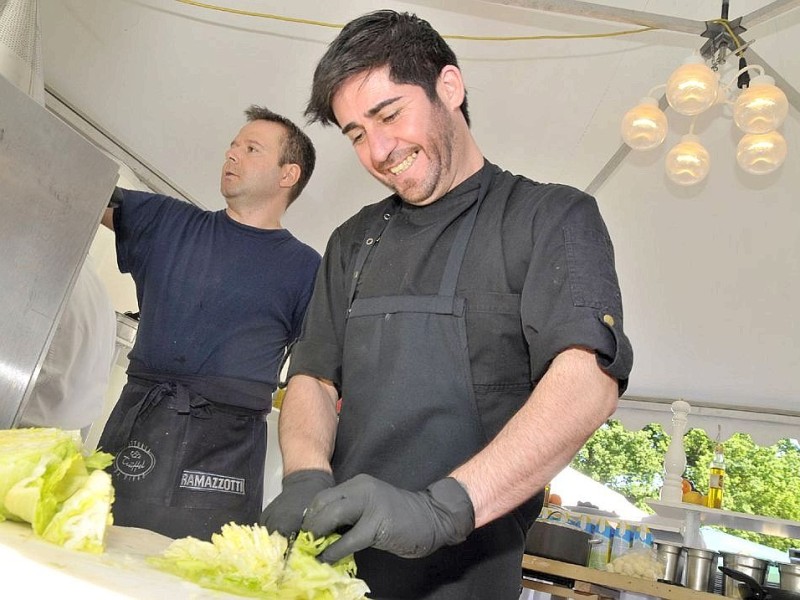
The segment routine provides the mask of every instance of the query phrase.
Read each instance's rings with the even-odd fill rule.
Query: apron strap
[[[392,215],[388,210],[382,215],[382,220],[372,227],[362,245],[357,256],[354,271],[348,296],[347,306],[351,308],[355,296],[358,282],[365,263],[368,256],[375,244],[379,242],[381,236],[388,225]]]
[[[143,386],[150,387],[166,382],[186,387],[194,399],[195,395],[211,400],[216,404],[229,406],[232,410],[239,409],[245,413],[250,412],[266,415],[271,407],[271,397],[275,387],[265,382],[212,375],[197,375],[154,371],[146,369],[140,362],[131,361],[128,371],[128,380]]]
[[[454,297],[458,278],[465,255],[467,246],[481,205],[487,194],[492,176],[492,172],[485,163],[482,170],[478,199],[470,209],[460,225],[449,253],[448,258],[440,285],[439,296]],[[356,258],[355,266],[349,292],[347,305],[349,314],[353,304],[359,279],[369,254],[377,243],[388,225],[392,215],[388,211],[382,216],[382,220],[369,230]]]
[[[152,387],[134,404],[128,408],[124,418],[119,428],[116,433],[116,439],[112,446],[116,448],[121,447],[127,443],[130,438],[134,425],[139,421],[140,417],[144,419],[161,401],[166,396],[171,392],[171,383],[162,383]]]
[[[460,225],[450,251],[440,285],[439,296],[454,297],[458,278],[466,254],[466,250],[481,205],[488,192],[492,172],[484,164],[477,201],[470,209],[468,213]]]
[[[164,382],[152,386],[142,395],[140,399],[128,408],[116,435],[115,445],[121,445],[127,443],[131,436],[134,426],[144,420],[152,411],[157,406],[166,398],[174,399],[173,406],[178,414],[204,419],[210,418],[212,404],[205,398],[193,392],[187,387],[179,383],[169,382]]]

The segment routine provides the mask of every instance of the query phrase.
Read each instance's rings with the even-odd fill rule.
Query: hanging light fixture
[[[624,141],[632,148],[638,150],[648,150],[659,146],[665,139],[668,127],[667,117],[659,107],[658,102],[655,98],[649,96],[641,99],[640,103],[625,114],[621,124],[621,133]]]
[[[687,186],[697,184],[706,178],[710,169],[710,156],[698,137],[692,134],[687,134],[682,137],[681,141],[668,152],[665,161],[666,172],[669,178],[678,185]]]
[[[666,87],[666,96],[669,104],[677,113],[689,116],[698,115],[714,105],[717,98],[719,83],[717,74],[708,67],[699,55],[692,55],[670,75]]]
[[[762,74],[752,79],[747,89],[743,90],[734,103],[733,114],[737,126],[746,133],[755,134],[762,134],[776,129],[782,125],[788,113],[788,101],[786,95],[775,84],[774,78]]]
[[[780,167],[785,160],[787,153],[787,144],[782,135],[775,130],[759,134],[747,134],[741,138],[737,146],[736,159],[740,167],[747,172],[756,175],[762,175],[771,173]]]
[[[699,52],[688,58],[671,74],[666,83],[656,87],[632,109],[625,114],[620,125],[623,141],[634,150],[650,150],[662,144],[667,134],[667,118],[654,96],[655,89],[666,88],[665,97],[670,108],[680,115],[695,117],[718,103],[732,104],[734,121],[739,129],[745,133],[736,147],[736,162],[747,173],[758,175],[772,173],[786,161],[787,143],[777,130],[788,116],[788,101],[785,93],[776,86],[774,78],[764,74],[764,69],[759,65],[747,65],[744,55],[748,43],[743,43],[740,34],[746,30],[741,26],[741,18],[731,21],[727,20],[727,1],[723,0],[722,19],[706,22],[706,30],[702,35],[709,38]],[[669,179],[679,185],[686,186],[698,183],[708,175],[710,168],[710,155],[694,131],[694,118],[688,133],[666,154],[665,169]],[[728,84],[723,86],[716,72],[721,64],[725,64],[727,51],[733,51],[738,58],[740,68]],[[734,98],[732,89],[734,82],[742,91]],[[750,71],[759,72],[751,80]]]

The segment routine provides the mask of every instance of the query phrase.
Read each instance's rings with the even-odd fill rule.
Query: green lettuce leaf
[[[40,536],[44,539],[67,548],[93,553],[103,553],[107,527],[113,523],[111,508],[114,498],[114,493],[111,476],[104,471],[94,470],[88,477],[84,485],[68,498],[49,522]]]
[[[300,531],[289,557],[287,570],[281,580],[280,597],[301,600],[333,600],[362,598],[369,590],[365,583],[356,577],[357,570],[354,557],[350,555],[331,565],[319,561],[316,557],[330,545],[342,536],[334,534],[316,540],[310,532]]]
[[[363,581],[356,578],[356,566],[352,555],[332,565],[317,561],[316,556],[341,536],[335,534],[316,541],[309,532],[300,532],[292,550],[285,573],[283,559],[287,546],[287,539],[276,532],[269,533],[264,527],[229,524],[223,526],[220,533],[213,535],[210,543],[190,537],[175,540],[160,557],[149,557],[150,564],[208,588],[250,597],[287,600],[358,600],[364,598],[369,589]]]
[[[44,478],[50,473],[67,457],[80,452],[81,442],[79,434],[66,432],[56,429],[32,428],[0,430],[0,516],[17,520],[32,520],[24,517],[33,515],[44,484]],[[9,510],[7,504],[9,492],[16,487],[14,494],[20,494],[19,501],[15,502],[13,494],[10,500],[16,511]],[[24,514],[19,515],[16,510]]]
[[[109,453],[95,452],[85,456],[81,453],[82,442],[78,432],[70,432],[52,428],[24,428],[0,431],[0,520],[7,518],[30,523],[36,535],[65,546],[91,552],[102,551],[106,525],[110,523],[110,506],[114,499],[110,476],[100,470],[110,464],[113,458]]]

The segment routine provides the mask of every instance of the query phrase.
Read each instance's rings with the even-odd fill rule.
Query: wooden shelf
[[[704,525],[717,525],[769,535],[790,538],[800,538],[800,522],[750,514],[709,508],[703,506],[686,503],[679,503],[647,500],[648,505],[652,507],[660,517],[688,522],[696,522],[697,526]]]
[[[720,595],[695,591],[684,587],[580,566],[525,554],[522,561],[523,572],[535,578],[537,573],[575,581],[571,589],[557,583],[550,589],[538,584],[533,588],[534,582],[523,581],[523,586],[570,598],[584,598],[588,596],[603,598],[611,598],[619,596],[612,593],[602,593],[604,588],[613,592],[623,591],[652,596],[669,600],[720,600]]]
[[[556,598],[569,598],[575,600],[618,600],[620,595],[620,591],[591,584],[586,582],[576,581],[573,587],[566,587],[562,585],[547,582],[523,576],[522,585],[525,588],[547,593]]]

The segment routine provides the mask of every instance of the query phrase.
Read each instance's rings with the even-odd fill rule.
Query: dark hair
[[[331,43],[315,69],[311,97],[304,113],[311,123],[318,121],[324,125],[337,124],[331,105],[333,97],[345,80],[356,74],[388,66],[390,79],[396,83],[422,86],[431,102],[439,102],[436,90],[436,84],[442,69],[448,65],[458,66],[455,54],[437,31],[426,21],[413,14],[396,12],[391,10],[378,10],[359,17],[349,22]],[[470,125],[466,94],[460,110]]]
[[[244,111],[248,121],[263,120],[280,124],[285,128],[286,134],[282,147],[282,151],[279,161],[279,167],[288,164],[297,164],[301,171],[299,179],[290,192],[288,205],[292,203],[300,194],[308,182],[313,172],[315,166],[316,154],[314,146],[311,140],[300,128],[287,118],[261,106],[252,105]]]

